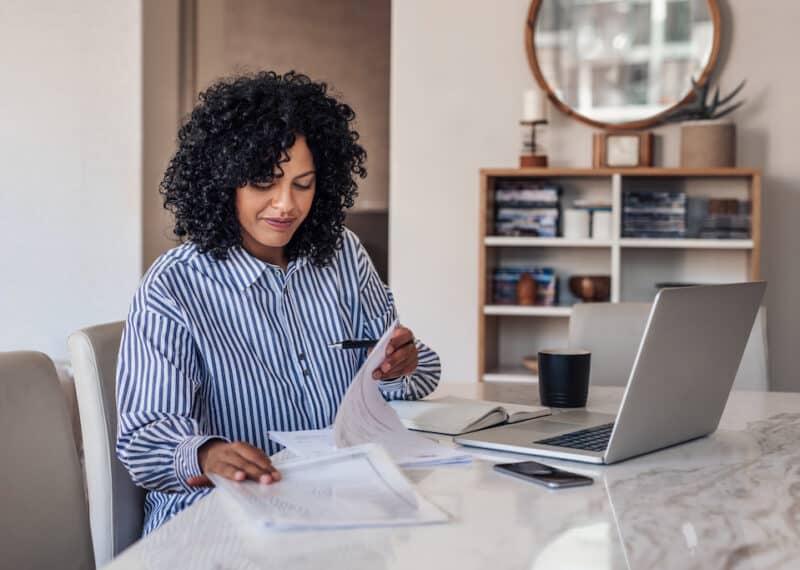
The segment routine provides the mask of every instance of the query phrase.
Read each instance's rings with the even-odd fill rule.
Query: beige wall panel
[[[159,255],[177,244],[172,231],[172,217],[163,207],[163,201],[159,191],[159,185],[166,167],[173,153],[180,120],[179,97],[180,67],[180,0],[146,0],[143,4],[142,24],[143,28],[143,134],[142,245],[142,271],[146,270]]]
[[[368,154],[367,164],[369,175],[361,184],[356,210],[385,210],[388,205],[388,136],[390,17],[390,0],[294,0],[199,0],[197,4],[197,85],[201,91],[220,76],[262,70],[288,71],[293,69],[307,74],[314,79],[328,82],[335,93],[355,109],[357,117],[357,126]]]

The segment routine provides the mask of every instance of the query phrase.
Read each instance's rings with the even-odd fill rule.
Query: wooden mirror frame
[[[537,61],[534,45],[535,23],[543,0],[532,0],[526,23],[525,38],[526,50],[530,67],[537,82],[552,103],[563,113],[588,125],[610,130],[624,130],[648,128],[661,123],[664,116],[676,108],[688,102],[693,97],[691,89],[680,101],[661,112],[648,118],[622,123],[608,123],[594,120],[581,114],[559,99],[544,77]],[[702,85],[706,83],[716,63],[720,48],[721,26],[721,18],[718,0],[707,0],[714,28],[713,42],[709,59],[699,78],[698,82]]]

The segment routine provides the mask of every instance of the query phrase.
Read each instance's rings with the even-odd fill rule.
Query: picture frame
[[[605,131],[594,133],[593,138],[593,159],[592,164],[594,168],[640,168],[653,166],[653,133],[648,131]]]

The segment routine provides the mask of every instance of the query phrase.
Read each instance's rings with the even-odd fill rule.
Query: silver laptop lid
[[[607,464],[706,435],[716,429],[736,375],[744,349],[766,287],[764,282],[663,289],[657,295],[631,373],[604,459]]]

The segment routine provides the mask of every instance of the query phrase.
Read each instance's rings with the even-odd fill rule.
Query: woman
[[[358,177],[364,178],[366,156],[352,127],[354,111],[327,94],[326,86],[299,74],[262,73],[216,84],[205,92],[178,135],[178,147],[161,184],[165,205],[175,216],[175,234],[185,242],[161,256],[147,272],[132,302],[121,345],[117,383],[119,415],[118,455],[137,484],[147,489],[145,534],[206,493],[210,473],[239,481],[248,478],[269,485],[281,477],[268,458],[280,448],[266,437],[269,430],[321,429],[331,424],[347,387],[366,356],[366,351],[331,350],[328,344],[348,338],[379,337],[396,316],[393,299],[357,238],[343,226],[344,209],[353,205]],[[417,399],[435,389],[440,373],[439,357],[404,328],[398,328],[374,377],[386,399]]]

